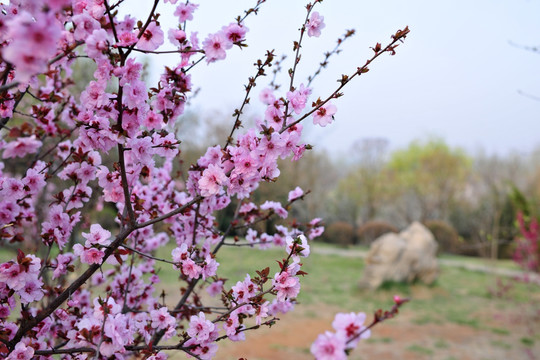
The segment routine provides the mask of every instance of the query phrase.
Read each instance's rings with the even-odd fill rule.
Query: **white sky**
[[[326,25],[320,38],[306,38],[296,86],[316,69],[324,51],[330,50],[339,36],[347,29],[354,28],[358,33],[344,44],[342,54],[333,58],[325,74],[316,81],[313,99],[328,94],[336,88],[336,80],[344,73],[351,73],[373,53],[369,48],[377,42],[385,44],[396,30],[408,25],[412,32],[393,57],[385,56],[372,64],[370,71],[345,89],[345,96],[334,102],[338,108],[336,122],[325,128],[310,129],[306,135],[306,141],[316,146],[325,148],[336,154],[344,154],[355,140],[368,137],[382,137],[388,139],[392,148],[405,146],[412,140],[434,135],[442,137],[449,143],[473,152],[480,149],[503,154],[513,151],[528,152],[540,143],[540,102],[518,94],[518,89],[540,97],[540,73],[538,69],[540,55],[511,46],[508,41],[531,46],[540,46],[540,0],[458,0],[448,1],[424,0],[326,0],[316,8],[324,17]],[[257,15],[247,18],[249,48],[242,50],[236,48],[228,52],[227,60],[208,65],[202,63],[192,71],[193,83],[202,90],[193,103],[195,110],[204,114],[221,113],[226,119],[241,102],[244,96],[243,85],[254,72],[253,61],[263,57],[267,49],[276,49],[276,55],[288,54],[287,68],[293,60],[292,41],[297,39],[299,27],[305,16],[305,0],[268,0]],[[201,42],[210,33],[218,30],[255,3],[255,0],[207,0],[202,2],[187,30],[198,30]],[[165,55],[152,58],[152,78],[157,78],[160,64],[174,65],[177,57]],[[161,3],[162,16],[160,20],[165,28],[175,26],[172,5]],[[261,83],[255,88],[250,115],[264,113],[264,107],[255,100],[265,84]],[[141,17],[144,9],[142,1],[130,1],[139,5],[126,9]]]

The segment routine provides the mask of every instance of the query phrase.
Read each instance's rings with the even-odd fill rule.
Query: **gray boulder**
[[[424,226],[418,222],[414,222],[407,228],[398,234],[390,233],[383,235],[373,242],[366,258],[366,266],[360,283],[360,287],[374,289],[378,288],[384,281],[411,282],[417,279],[427,284],[433,283],[437,278],[439,271],[438,263],[436,257],[437,249],[438,245],[435,240],[433,234]]]

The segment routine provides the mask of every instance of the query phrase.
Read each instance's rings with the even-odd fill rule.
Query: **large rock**
[[[374,289],[379,287],[385,281],[411,282],[417,279],[427,284],[431,284],[436,280],[439,271],[436,256],[438,244],[436,242],[433,235],[428,229],[418,222],[414,222],[409,227],[398,234],[390,233],[383,235],[373,242],[366,258],[366,265],[362,279],[360,282],[360,287]]]

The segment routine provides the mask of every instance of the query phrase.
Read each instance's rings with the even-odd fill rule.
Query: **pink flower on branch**
[[[281,224],[266,232],[253,230],[257,223],[274,217],[287,218],[289,209],[274,199],[259,198],[253,193],[264,182],[274,182],[280,174],[278,159],[298,160],[309,147],[301,142],[303,124],[294,123],[293,115],[304,112],[311,90],[302,85],[285,92],[272,80],[261,97],[268,109],[244,134],[233,133],[248,125],[244,108],[253,96],[250,91],[259,76],[268,75],[275,63],[270,51],[266,61],[256,61],[257,76],[248,80],[246,99],[236,112],[234,128],[224,147],[213,146],[188,170],[177,165],[186,159],[180,152],[180,141],[191,135],[177,129],[176,124],[195,92],[190,69],[199,64],[201,51],[208,64],[225,58],[233,43],[243,48],[247,29],[243,23],[263,2],[206,38],[201,49],[196,31],[185,34],[197,6],[187,1],[175,7],[180,24],[168,33],[177,53],[177,63],[167,66],[154,84],[143,83],[142,64],[134,59],[138,52],[154,52],[165,42],[158,20],[162,14],[155,12],[139,20],[129,15],[119,18],[118,14],[128,9],[128,2],[106,2],[99,0],[13,1],[5,6],[2,57],[6,61],[0,68],[5,77],[0,112],[3,124],[15,115],[0,143],[3,158],[26,157],[30,168],[0,164],[0,238],[13,242],[35,238],[48,248],[42,260],[30,254],[0,265],[0,316],[7,338],[0,350],[11,349],[10,358],[59,357],[67,349],[89,349],[88,353],[67,354],[77,357],[145,357],[162,360],[160,341],[181,332],[179,349],[204,360],[216,356],[218,339],[243,340],[254,325],[271,325],[276,320],[267,318],[292,310],[300,290],[301,256],[310,255],[306,233],[311,237],[323,231],[320,223],[305,224],[294,220],[289,228]],[[246,245],[263,249],[276,245],[287,250],[288,256],[280,262],[281,271],[270,277],[268,267],[226,289],[216,254],[222,245]],[[318,353],[339,356],[358,340],[352,336],[364,325],[358,315],[348,314],[335,318],[336,338],[321,339]],[[73,60],[86,55],[85,61],[97,65],[92,78],[78,94],[74,93]],[[161,281],[160,261],[173,266],[179,285],[159,299],[155,286]],[[314,112],[313,122],[325,127],[337,109],[329,103]],[[325,22],[315,11],[301,32],[318,37]],[[169,259],[161,259],[156,251],[170,240],[177,244]],[[34,97],[26,115],[17,107],[24,97]],[[288,200],[293,202],[304,195],[298,187],[289,193]],[[113,225],[102,221],[104,215],[118,225],[113,235],[101,225],[112,229]],[[64,349],[53,348],[57,335],[67,342]],[[210,306],[202,289],[222,303]],[[176,296],[181,300],[174,310],[164,306]],[[232,219],[221,216],[237,205]],[[95,296],[100,289],[106,291],[105,300]],[[72,245],[71,239],[85,238],[85,242]],[[16,320],[19,302],[24,312]],[[177,0],[164,1],[176,5]]]
[[[312,13],[312,14],[306,25],[308,33],[308,36],[313,37],[319,37],[323,28],[325,28],[324,19],[325,18],[318,13],[316,11]]]
[[[182,23],[189,20],[193,20],[193,12],[197,9],[199,5],[198,4],[190,3],[183,3],[179,4],[174,13],[174,15],[178,17],[180,22]]]
[[[316,340],[311,346],[311,352],[317,360],[343,360],[347,359],[347,355],[345,351],[346,348],[345,343],[345,339],[337,334],[327,331],[323,334],[320,334]]]
[[[7,358],[7,360],[28,360],[32,359],[34,354],[34,350],[32,347],[20,342],[21,343],[17,343],[13,352],[11,352]]]
[[[329,102],[328,103],[322,106],[316,110],[313,116],[313,123],[316,124],[321,125],[319,126],[324,127],[332,122],[334,114],[337,112],[337,107]]]
[[[205,315],[202,311],[198,315],[194,315],[190,317],[189,327],[187,331],[187,334],[198,343],[200,344],[205,342],[211,340],[211,336],[214,331],[215,327],[214,323],[206,319]]]
[[[223,169],[218,165],[210,164],[207,169],[204,170],[201,178],[198,182],[201,191],[201,195],[206,197],[218,194],[222,188],[222,186],[227,184],[227,177],[225,174]]]
[[[4,145],[4,151],[2,155],[3,159],[18,157],[23,157],[28,154],[34,153],[42,146],[42,142],[37,139],[35,135],[28,137],[21,137]]]
[[[164,42],[164,34],[159,25],[158,26],[155,22],[151,22],[137,42],[137,48],[144,51],[153,51],[159,48]]]
[[[207,64],[218,60],[222,60],[226,58],[226,50],[230,49],[233,44],[226,36],[223,32],[218,32],[218,33],[210,35],[204,40],[203,45],[203,50],[205,51]]]

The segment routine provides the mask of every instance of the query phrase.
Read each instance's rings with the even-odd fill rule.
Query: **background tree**
[[[470,172],[471,161],[462,149],[452,149],[441,139],[432,138],[425,142],[416,141],[410,144],[408,148],[393,152],[387,165],[387,174],[392,182],[393,186],[392,192],[397,202],[401,202],[402,217],[408,222],[415,220],[424,221],[431,219],[437,219],[446,220],[453,203],[462,195],[465,189],[467,178]]]

